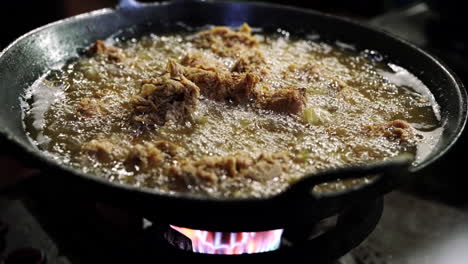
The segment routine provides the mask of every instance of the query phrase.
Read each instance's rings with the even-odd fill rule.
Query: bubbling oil
[[[374,60],[365,52],[360,52],[316,40],[296,39],[279,35],[257,33],[258,48],[264,55],[270,71],[269,76],[261,83],[273,90],[286,86],[294,86],[306,89],[306,110],[312,120],[301,115],[287,115],[259,109],[246,105],[237,105],[201,98],[192,122],[180,124],[170,122],[153,130],[141,132],[130,124],[131,116],[130,98],[139,93],[142,80],[153,78],[164,73],[168,59],[181,60],[185,55],[200,52],[209,58],[220,62],[228,69],[232,68],[236,60],[229,57],[221,57],[210,50],[197,47],[192,40],[193,34],[183,33],[163,35],[150,34],[137,39],[118,41],[115,45],[121,48],[126,58],[123,63],[111,63],[94,56],[84,56],[38,79],[27,92],[25,98],[29,104],[24,115],[25,127],[31,138],[40,149],[68,165],[111,181],[172,193],[181,190],[173,187],[172,180],[166,173],[168,166],[177,166],[177,160],[144,171],[137,168],[130,169],[119,160],[101,161],[86,156],[82,149],[84,144],[98,138],[106,138],[122,147],[161,140],[172,142],[185,149],[184,159],[197,161],[207,156],[228,156],[241,151],[255,157],[265,152],[286,152],[295,157],[288,163],[290,173],[262,180],[231,178],[221,174],[218,185],[187,185],[182,191],[217,197],[263,197],[279,193],[305,175],[316,173],[327,169],[390,159],[404,153],[415,154],[415,164],[423,160],[438,140],[441,132],[438,106],[428,88],[413,75],[399,66]],[[416,136],[404,142],[380,136],[369,136],[362,128],[369,125],[390,122],[394,120],[404,120],[414,127]],[[292,65],[306,65],[308,62],[317,65],[325,74],[311,81],[303,72],[294,72],[286,79],[284,73]],[[82,116],[76,111],[84,97],[97,101],[105,108],[100,114],[92,116]],[[352,100],[343,100],[335,86],[336,81],[344,82],[350,88]],[[359,181],[348,181],[324,185],[323,190],[342,189]]]

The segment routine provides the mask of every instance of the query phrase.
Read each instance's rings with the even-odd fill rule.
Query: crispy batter
[[[281,89],[275,90],[264,90],[257,98],[257,104],[259,108],[264,109],[271,110],[275,112],[281,113],[285,113],[296,114],[302,113],[306,103],[306,93],[305,89],[292,86],[288,86]]]
[[[219,101],[231,101],[235,103],[244,103],[255,97],[255,87],[259,80],[254,74],[246,73],[248,74],[234,74],[214,68],[209,70],[193,67],[186,67],[179,64],[173,60],[170,60],[168,64],[168,68],[171,74],[183,74],[188,79],[195,83],[200,89],[201,93],[208,98]]]
[[[153,168],[162,166],[164,163],[169,161],[179,155],[185,151],[185,149],[171,142],[164,140],[159,140],[154,142],[147,142],[135,145],[130,148],[124,162],[126,165],[133,168],[137,166],[141,170],[148,170]]]
[[[197,184],[201,183],[214,184],[220,181],[220,177],[225,176],[233,178],[248,178],[256,180],[265,180],[280,176],[288,171],[290,158],[286,152],[279,152],[275,153],[263,153],[254,159],[246,153],[238,153],[227,156],[205,157],[197,161],[182,161],[179,166],[174,166],[169,169],[169,175],[175,179],[180,180],[188,184]]]
[[[161,151],[155,144],[149,143],[143,144],[137,144],[131,147],[126,158],[124,162],[125,165],[132,168],[137,167],[142,170],[147,170],[154,167],[163,165],[166,158],[166,154]]]
[[[258,41],[251,33],[251,29],[248,25],[244,23],[237,32],[228,27],[220,26],[214,27],[209,30],[204,31],[200,32],[195,40],[195,43],[198,47],[211,49],[215,53],[221,56],[233,57],[237,57],[241,54],[243,50],[258,46]]]
[[[274,178],[279,177],[285,173],[287,173],[290,168],[288,164],[291,159],[289,155],[285,152],[275,152],[273,153],[267,152],[261,154],[254,162],[254,165],[248,167],[244,170],[242,170],[238,177],[242,177],[257,180],[266,180]]]
[[[242,56],[238,59],[234,65],[231,70],[232,72],[245,73],[249,72],[257,75],[262,79],[269,74],[270,70],[265,57],[262,52],[258,50],[254,50],[253,52],[247,55]]]
[[[240,104],[252,103],[259,108],[270,110],[280,113],[298,114],[303,110],[305,103],[305,90],[291,86],[276,90],[264,89],[260,90],[255,87],[260,81],[256,74],[252,73],[231,73],[214,68],[209,70],[205,70],[200,68],[188,67],[183,66],[170,59],[168,68],[172,74],[180,74],[192,81],[200,88],[201,94],[212,100],[223,101],[228,101]]]
[[[92,47],[91,47],[89,51],[90,55],[105,56],[108,60],[112,61],[121,62],[125,59],[125,54],[124,54],[122,49],[111,46],[106,45],[103,41],[99,40],[98,39]]]
[[[135,96],[132,101],[136,121],[148,124],[164,125],[169,120],[179,122],[190,121],[195,110],[199,102],[200,90],[195,84],[177,72],[173,70],[170,75],[165,75],[157,79],[152,79],[143,81],[139,95]]]
[[[174,157],[184,152],[185,150],[184,148],[176,144],[166,140],[159,140],[155,142],[154,141],[154,146],[163,152],[171,156],[172,157]]]
[[[369,125],[364,128],[366,133],[372,136],[384,136],[388,138],[393,140],[397,140],[406,141],[414,137],[414,130],[410,124],[402,120],[396,120],[384,123]]]
[[[126,155],[126,149],[118,145],[115,138],[104,138],[100,137],[92,140],[82,145],[81,149],[83,153],[96,158],[97,159],[102,162],[109,162],[113,160],[120,159]]]
[[[160,140],[153,142],[146,142],[134,144],[129,146],[125,145],[122,145],[118,138],[109,137],[111,138],[99,137],[88,142],[82,145],[82,150],[84,154],[95,158],[102,162],[121,161],[128,167],[133,168],[138,167],[139,170],[148,170],[158,166],[162,166],[165,162],[170,160],[185,152],[184,148],[174,143],[164,140]]]

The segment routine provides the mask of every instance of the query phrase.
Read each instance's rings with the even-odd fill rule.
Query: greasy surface
[[[289,39],[288,34],[274,35],[251,34],[250,29],[244,25],[238,32],[225,28],[217,28],[193,35],[152,35],[116,44],[121,50],[99,42],[90,50],[92,55],[71,63],[41,79],[27,92],[25,98],[30,105],[26,110],[25,119],[26,128],[39,147],[63,162],[116,182],[148,187],[164,191],[187,191],[220,197],[273,195],[305,174],[329,168],[390,158],[405,152],[416,154],[416,161],[421,160],[434,144],[440,131],[437,111],[432,98],[422,83],[415,82],[413,76],[394,65],[385,65],[369,59],[368,52],[359,53],[319,42]],[[337,183],[325,188],[345,188],[347,184]],[[222,87],[228,96],[219,96]],[[242,91],[244,95],[233,94],[232,90]],[[213,74],[218,82],[213,84]],[[397,84],[391,83],[396,78]]]

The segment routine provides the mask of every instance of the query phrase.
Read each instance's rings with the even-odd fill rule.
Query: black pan
[[[37,186],[46,186],[62,195],[69,195],[82,199],[93,199],[110,202],[131,209],[148,217],[164,222],[183,226],[204,225],[212,230],[220,231],[228,227],[232,230],[234,224],[241,231],[279,227],[295,223],[306,223],[332,215],[363,200],[374,200],[395,188],[416,171],[428,165],[441,156],[453,145],[461,133],[467,117],[467,106],[466,93],[460,82],[444,64],[422,50],[398,38],[349,20],[308,10],[265,3],[245,3],[206,1],[178,1],[150,4],[140,4],[134,1],[122,0],[118,8],[99,10],[52,23],[26,34],[7,47],[0,55],[0,134],[11,150],[19,155],[22,159],[33,163],[48,174],[39,181],[48,183]],[[180,22],[192,26],[201,26],[209,24],[237,26],[244,22],[267,31],[282,28],[297,35],[318,34],[325,40],[337,40],[355,45],[359,50],[377,50],[388,60],[409,70],[425,83],[431,90],[440,106],[444,131],[440,141],[430,155],[418,165],[410,165],[406,159],[391,162],[330,171],[320,175],[306,177],[284,192],[274,197],[261,199],[214,199],[185,194],[168,195],[149,190],[116,184],[59,164],[39,151],[28,139],[23,127],[19,98],[25,89],[47,71],[69,59],[78,56],[83,49],[98,39],[105,39],[117,32],[127,36],[137,35],[147,31],[158,32],[181,30]],[[368,174],[379,175],[371,185],[349,188],[343,191],[321,195],[311,192],[311,188],[320,183],[346,178],[358,178]]]

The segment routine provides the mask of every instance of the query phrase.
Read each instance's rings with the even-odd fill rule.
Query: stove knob
[[[45,253],[41,250],[33,248],[21,248],[13,251],[9,254],[6,257],[2,263],[3,264],[46,264],[46,258]]]

